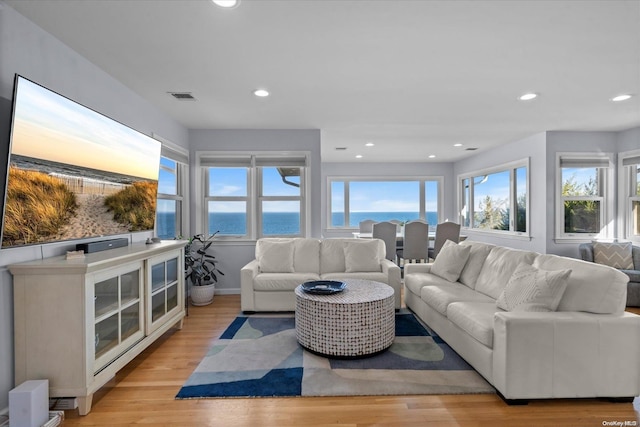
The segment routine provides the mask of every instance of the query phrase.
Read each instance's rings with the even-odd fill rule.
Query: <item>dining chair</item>
[[[429,248],[428,253],[429,258],[436,260],[435,259],[444,244],[447,240],[451,240],[456,243],[458,243],[460,239],[460,224],[451,222],[443,222],[445,223],[438,224],[435,231],[435,237],[434,246]]]
[[[396,219],[391,219],[387,221],[390,222],[396,225],[396,251],[404,246],[403,245],[403,228],[404,222],[400,220]]]
[[[429,238],[428,231],[429,226],[426,222],[419,220],[415,220],[409,222],[404,225],[404,233],[403,246],[402,248],[398,248],[396,252],[400,263],[404,262],[419,261],[423,260],[428,261]]]
[[[385,242],[386,252],[386,258],[396,263],[396,244],[397,228],[396,224],[386,221],[374,223],[373,225],[372,234],[372,238],[377,238],[382,240]]]
[[[359,232],[362,233],[372,233],[372,230],[373,224],[377,222],[371,219],[365,219],[367,220],[360,221],[359,224]]]
[[[388,221],[397,225],[398,230],[402,227],[403,223],[403,221],[395,219],[392,219]]]

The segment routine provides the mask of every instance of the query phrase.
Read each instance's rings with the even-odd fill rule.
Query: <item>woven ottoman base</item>
[[[393,342],[395,335],[395,298],[393,289],[385,284],[367,280],[351,279],[343,281],[347,284],[345,291],[330,295],[317,295],[304,292],[300,285],[295,289],[296,299],[295,324],[297,339],[301,346],[312,352],[330,357],[349,358],[371,356],[387,349]]]

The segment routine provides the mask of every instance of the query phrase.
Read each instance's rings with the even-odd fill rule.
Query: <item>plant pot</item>
[[[197,306],[202,306],[207,305],[212,303],[214,296],[215,284],[207,284],[209,285],[195,286],[191,286],[191,299],[192,305]]]

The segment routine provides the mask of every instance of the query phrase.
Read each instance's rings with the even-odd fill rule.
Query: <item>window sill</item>
[[[505,239],[514,240],[531,241],[531,236],[526,233],[517,233],[501,231],[493,231],[485,230],[470,228],[462,228],[460,233],[468,236],[472,234],[476,234],[480,235],[489,236],[496,238],[501,238]]]
[[[555,243],[560,244],[573,244],[586,243],[590,243],[595,240],[613,240],[609,238],[602,238],[604,237],[599,238],[595,236],[589,237],[556,237],[554,240]]]

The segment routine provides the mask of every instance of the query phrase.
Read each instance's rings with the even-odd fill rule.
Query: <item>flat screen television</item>
[[[157,193],[161,143],[154,139],[17,74],[15,79],[2,219],[2,248],[90,238],[153,230],[155,225]]]

